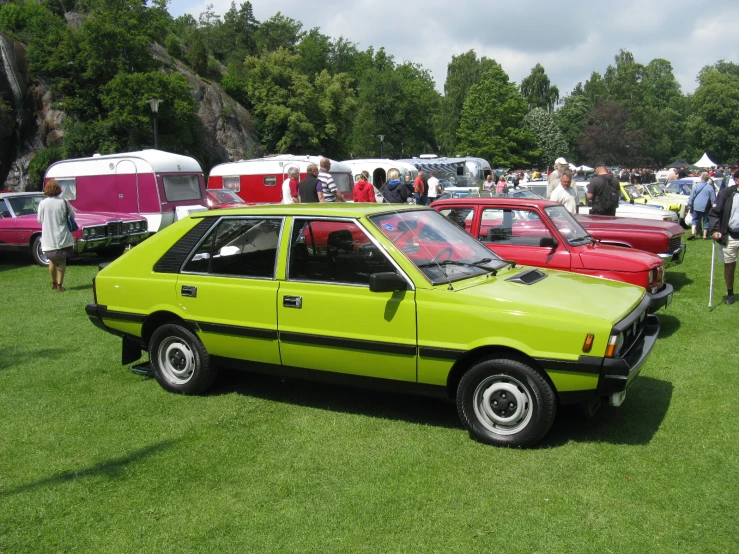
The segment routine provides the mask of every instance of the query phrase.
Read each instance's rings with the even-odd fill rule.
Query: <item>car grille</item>
[[[622,355],[630,351],[631,349],[641,336],[646,326],[646,317],[638,319],[623,331],[624,339],[624,343],[621,351]]]
[[[668,253],[672,253],[680,248],[682,240],[680,235],[676,235],[672,237],[671,237],[668,244]]]
[[[107,228],[107,235],[113,237],[122,235],[122,231],[123,225],[121,221],[112,222],[108,223]]]

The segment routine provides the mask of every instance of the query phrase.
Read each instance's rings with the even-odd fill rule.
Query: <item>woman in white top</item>
[[[62,286],[66,268],[66,260],[74,253],[74,239],[67,225],[67,214],[74,220],[74,212],[66,201],[59,197],[62,191],[58,181],[51,179],[44,187],[44,194],[48,197],[40,202],[38,210],[38,220],[42,225],[41,247],[46,257],[50,260],[49,269],[52,282],[52,289],[61,292],[67,290]]]

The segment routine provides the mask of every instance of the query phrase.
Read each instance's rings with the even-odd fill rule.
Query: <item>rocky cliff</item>
[[[0,101],[0,161],[0,189],[23,190],[28,182],[28,166],[35,153],[44,147],[60,144],[63,138],[64,113],[53,108],[48,85],[43,82],[35,82],[29,77],[25,46],[0,32]],[[251,116],[247,110],[227,94],[217,83],[206,82],[180,61],[170,57],[161,46],[155,43],[152,47],[152,56],[162,63],[163,71],[178,71],[186,77],[198,106],[198,114],[205,137],[206,159],[200,161],[206,173],[216,163],[245,159],[248,151],[254,151],[257,140],[253,132]]]

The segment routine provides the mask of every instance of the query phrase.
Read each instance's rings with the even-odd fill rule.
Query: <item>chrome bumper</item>
[[[75,249],[77,253],[89,252],[110,246],[131,245],[137,244],[147,238],[149,234],[148,230],[136,233],[132,233],[128,235],[121,235],[80,239],[75,244]]]
[[[673,265],[678,265],[682,263],[687,249],[687,245],[683,242],[680,247],[672,253],[657,254],[663,260],[665,268],[669,267]]]

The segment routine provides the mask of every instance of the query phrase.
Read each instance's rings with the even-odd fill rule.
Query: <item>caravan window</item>
[[[223,176],[223,188],[226,189],[231,190],[236,193],[240,192],[240,176],[227,176],[229,177]]]
[[[352,192],[353,188],[352,178],[350,174],[344,173],[334,173],[330,172],[339,191],[343,193]]]
[[[167,201],[174,201],[197,200],[202,198],[199,179],[197,175],[166,175],[162,177]]]
[[[271,187],[272,186],[276,186],[277,182],[277,180],[276,176],[265,176],[264,179],[264,185],[267,186]]]
[[[76,200],[76,181],[73,177],[72,179],[57,179],[57,183],[58,182],[62,191],[60,197],[67,200]]]

